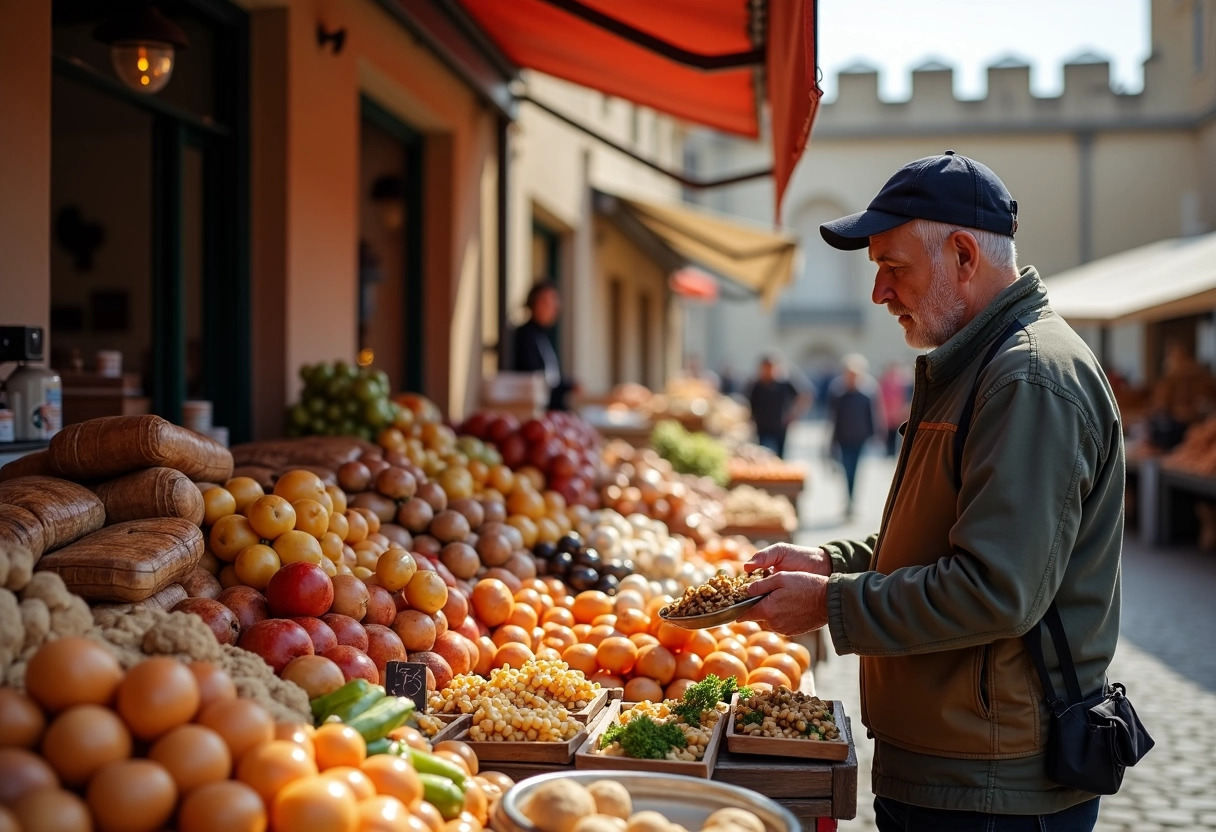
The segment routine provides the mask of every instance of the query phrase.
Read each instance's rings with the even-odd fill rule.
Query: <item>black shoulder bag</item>
[[[1023,642],[1036,667],[1051,714],[1047,750],[1047,776],[1056,783],[1096,794],[1115,794],[1120,787],[1126,767],[1134,765],[1156,744],[1139,719],[1121,683],[1111,683],[1086,698],[1081,692],[1071,652],[1057,606],[1053,601],[1040,621],[1023,636]],[[993,343],[979,365],[975,382],[960,418],[953,445],[955,489],[961,488],[962,454],[979,390],[979,377],[1001,347],[1022,325],[1016,319]],[[1067,699],[1057,695],[1048,672],[1042,646],[1042,633],[1045,628],[1050,632],[1066,687]]]

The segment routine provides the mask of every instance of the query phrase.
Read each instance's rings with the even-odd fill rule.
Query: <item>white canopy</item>
[[[1098,323],[1149,322],[1216,310],[1216,232],[1198,236],[1163,240],[1094,261],[1045,279],[1052,309],[1073,323]]]

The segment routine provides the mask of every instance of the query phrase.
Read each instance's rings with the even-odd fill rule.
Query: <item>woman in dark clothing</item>
[[[560,315],[561,301],[557,286],[549,281],[534,285],[526,299],[531,318],[514,331],[513,370],[521,372],[542,372],[550,391],[549,410],[568,410],[567,398],[570,392],[576,388],[576,384],[562,375],[559,358],[552,339],[552,330]]]

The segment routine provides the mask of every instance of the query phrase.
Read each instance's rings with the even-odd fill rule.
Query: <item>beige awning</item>
[[[1156,321],[1216,310],[1216,232],[1199,236],[1163,240],[1100,259],[1076,268],[1045,278],[1051,305],[1056,312],[1072,322],[1106,324]]]
[[[618,196],[621,204],[644,226],[682,257],[754,291],[766,305],[771,305],[784,287],[790,283],[798,260],[799,245],[796,236],[776,232],[742,220],[684,204],[663,204]]]

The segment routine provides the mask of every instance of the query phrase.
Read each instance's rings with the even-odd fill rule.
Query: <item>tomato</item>
[[[256,543],[243,548],[237,556],[234,565],[235,571],[241,583],[259,590],[265,590],[271,578],[281,567],[280,555],[271,547],[260,543]]]

